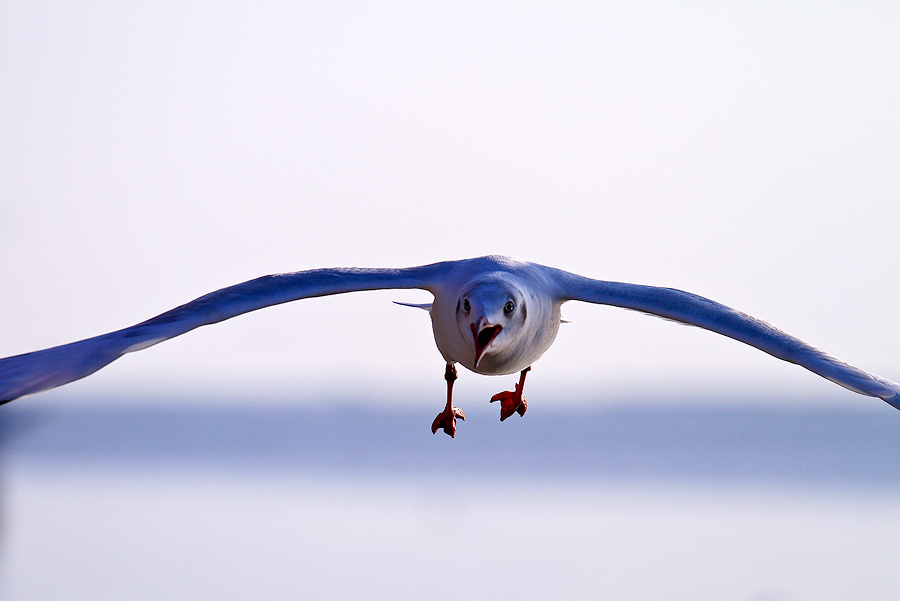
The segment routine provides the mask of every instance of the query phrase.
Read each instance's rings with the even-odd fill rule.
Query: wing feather
[[[857,368],[798,338],[764,321],[701,296],[675,289],[597,280],[558,270],[547,268],[558,286],[557,296],[560,301],[576,300],[631,309],[703,328],[729,337],[757,348],[775,357],[801,366],[854,392],[880,398],[900,410],[900,384]]]
[[[205,325],[217,323],[251,311],[300,299],[364,290],[419,288],[434,291],[438,276],[450,263],[437,263],[427,266],[398,269],[331,268],[265,276],[215,291],[131,327],[80,341],[26,354],[0,359],[0,405],[22,396],[47,390],[90,375],[125,354],[143,349]]]

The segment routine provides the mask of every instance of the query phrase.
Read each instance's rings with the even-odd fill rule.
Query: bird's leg
[[[438,429],[443,429],[444,432],[452,437],[455,437],[457,418],[465,421],[465,413],[459,408],[452,405],[452,390],[454,381],[457,379],[457,372],[454,365],[448,362],[446,368],[444,377],[447,383],[447,398],[446,405],[443,411],[437,415],[432,425],[432,433],[435,434]]]
[[[529,366],[521,371],[519,381],[515,386],[515,391],[506,391],[495,394],[492,398],[490,402],[500,401],[501,405],[500,420],[503,421],[514,413],[518,413],[521,417],[524,415],[527,409],[527,402],[523,394],[524,382],[528,371],[532,368]]]

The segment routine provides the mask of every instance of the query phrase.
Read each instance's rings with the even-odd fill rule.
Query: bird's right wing
[[[265,276],[213,292],[131,327],[80,341],[30,353],[0,359],[0,404],[22,396],[47,390],[90,375],[125,354],[146,348],[204,325],[217,323],[251,311],[300,299],[357,291],[384,289],[425,289],[433,292],[445,270],[452,267],[453,261],[417,267],[394,269],[331,268]]]
[[[726,336],[755,347],[775,357],[801,366],[854,392],[883,399],[900,410],[900,384],[857,368],[798,338],[766,322],[701,296],[675,289],[616,282],[596,280],[559,270],[544,267],[557,287],[557,301],[577,300],[632,309],[671,320],[700,327]]]

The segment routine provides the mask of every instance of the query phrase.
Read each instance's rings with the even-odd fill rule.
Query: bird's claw
[[[443,429],[444,432],[452,437],[455,437],[456,429],[456,422],[457,418],[465,421],[465,413],[458,407],[453,406],[444,410],[436,416],[431,428],[433,434],[436,434],[438,429]]]
[[[516,413],[523,417],[527,409],[527,400],[522,394],[520,385],[516,383],[515,391],[504,391],[496,394],[491,398],[490,402],[500,401],[501,405],[500,416],[500,422]]]

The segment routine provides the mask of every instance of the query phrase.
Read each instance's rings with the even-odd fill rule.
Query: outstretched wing
[[[577,300],[632,309],[707,329],[750,345],[778,358],[801,366],[854,392],[880,398],[900,410],[900,384],[857,368],[761,320],[706,298],[676,289],[594,280],[559,270],[547,268],[558,288],[558,301]]]
[[[419,288],[433,291],[440,274],[450,263],[439,263],[425,266],[400,269],[368,269],[346,268],[321,269],[265,276],[210,293],[134,326],[89,339],[26,354],[0,359],[0,405],[22,396],[47,390],[90,375],[125,354],[146,348],[204,325],[216,323],[254,310],[295,300],[362,290]]]

